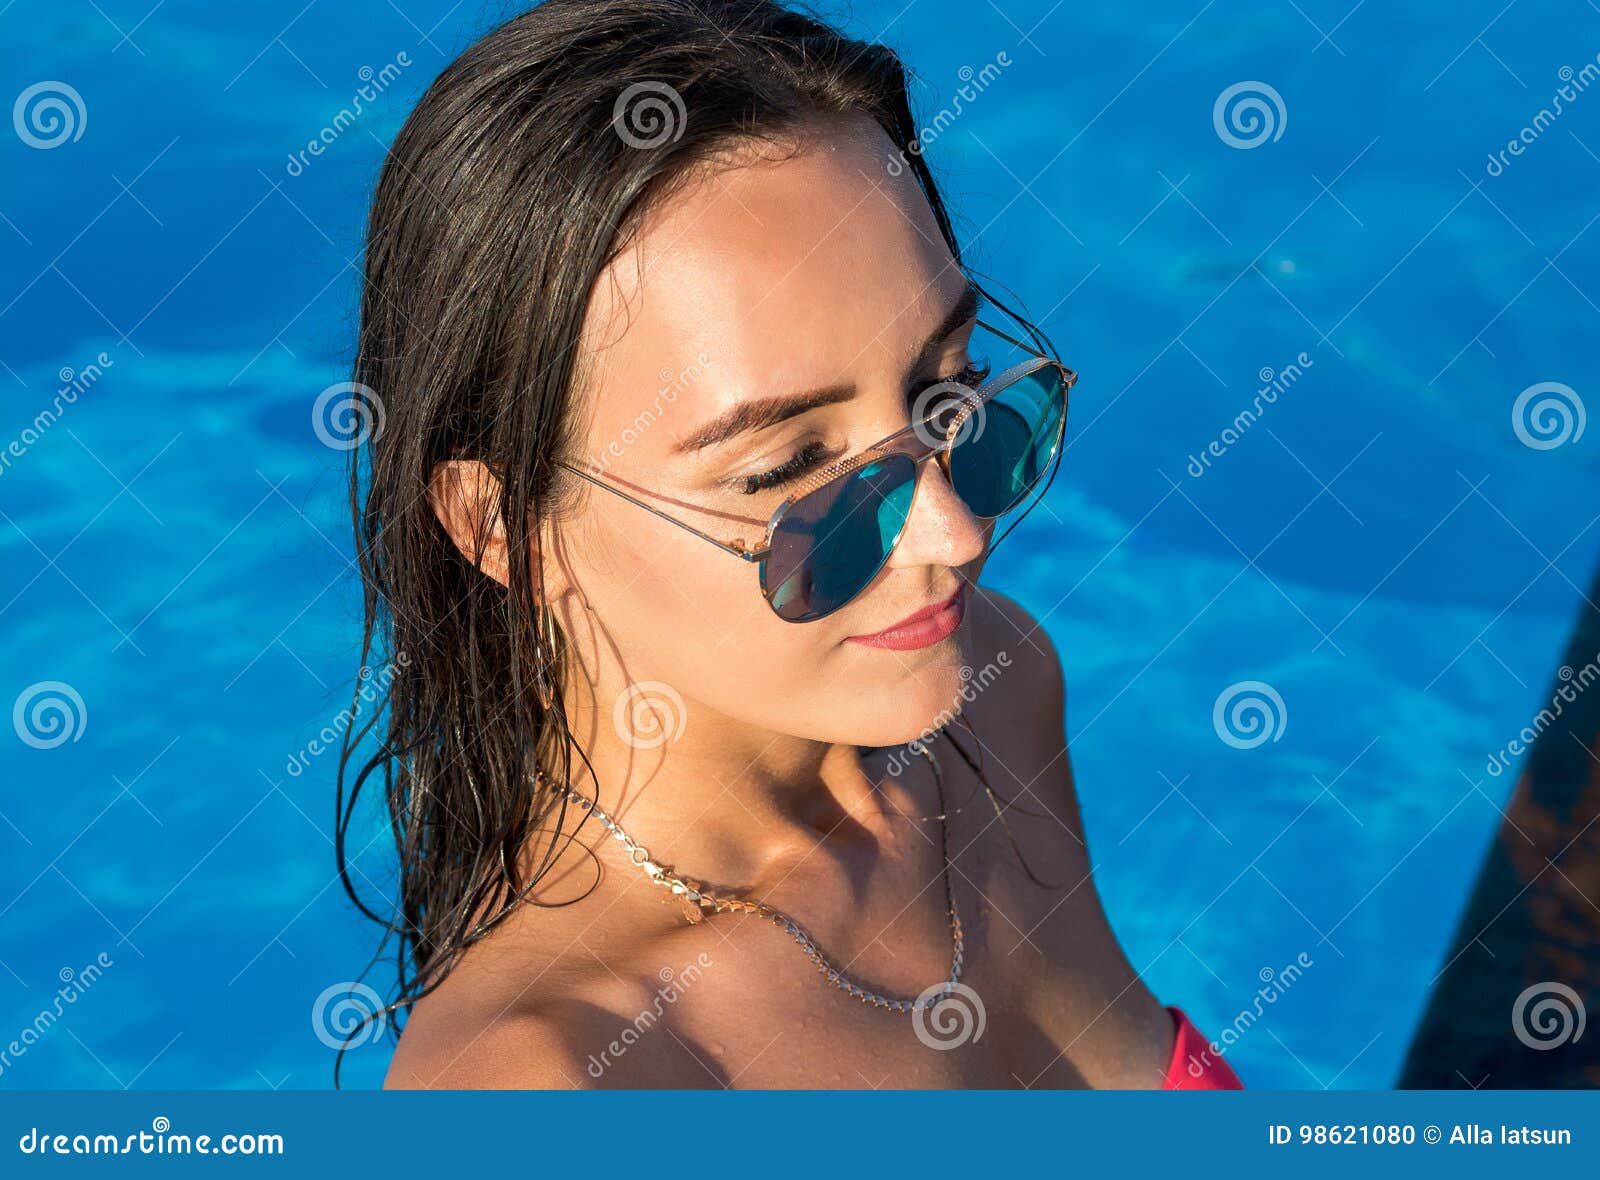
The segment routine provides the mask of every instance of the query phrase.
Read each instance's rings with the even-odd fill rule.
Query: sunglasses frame
[[[905,426],[859,452],[818,469],[807,476],[771,514],[759,547],[749,547],[742,537],[726,542],[573,464],[557,460],[559,466],[746,562],[759,562],[762,595],[770,607],[772,591],[766,585],[766,561],[773,551],[773,539],[786,514],[801,500],[870,463],[899,453],[909,456],[918,472],[914,478],[920,483],[920,466],[930,458],[938,457],[943,474],[954,489],[948,458],[967,421],[998,393],[1023,378],[1053,366],[1061,375],[1062,412],[1047,466],[1056,459],[1064,438],[1070,391],[1079,374],[1031,345],[979,319],[976,324],[995,336],[1033,355],[985,381],[968,397],[960,399],[960,408],[946,428],[942,442],[930,443],[921,433],[933,416]],[[1021,502],[1037,485],[1037,481],[998,515],[976,517],[983,520],[996,520]],[[904,523],[885,553],[884,562],[894,552],[904,528]],[[815,621],[832,611],[802,621]],[[948,413],[948,404],[939,409]]]

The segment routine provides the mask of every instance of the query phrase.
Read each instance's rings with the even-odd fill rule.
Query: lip
[[[965,608],[965,586],[961,586],[949,598],[921,609],[880,631],[871,634],[850,636],[847,641],[866,646],[901,651],[922,649],[939,642],[953,634],[963,620]]]

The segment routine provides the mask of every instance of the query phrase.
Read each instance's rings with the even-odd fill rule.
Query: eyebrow
[[[854,384],[841,384],[788,395],[777,395],[741,402],[674,445],[674,453],[688,453],[725,442],[743,433],[767,428],[819,408],[852,399],[856,392]],[[978,293],[971,283],[967,281],[955,303],[919,350],[916,364],[921,366],[944,341],[962,326],[976,317],[979,301]]]

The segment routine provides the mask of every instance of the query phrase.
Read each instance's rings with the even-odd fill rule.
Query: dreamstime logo
[[[342,382],[328,387],[319,394],[312,408],[311,419],[315,435],[326,446],[335,450],[352,450],[381,434],[386,419],[382,401],[372,389],[358,382]]]
[[[56,681],[44,681],[28,686],[16,699],[13,710],[13,724],[18,737],[27,745],[35,749],[44,750],[80,740],[86,728],[87,710],[81,695],[69,684]]]
[[[632,748],[644,750],[654,749],[681,738],[686,728],[687,712],[682,696],[669,684],[655,680],[630,684],[616,699],[613,711],[614,726],[619,737]]]
[[[1012,661],[1008,651],[1000,650],[994,661],[988,663],[980,670],[976,670],[970,665],[962,665],[958,672],[962,683],[958,693],[958,701],[938,714],[930,725],[921,734],[904,745],[904,754],[897,748],[888,760],[886,770],[889,775],[897,777],[912,766],[911,755],[923,757],[938,733],[955,720],[962,710],[998,679],[1002,670],[1010,668]]]
[[[1236,444],[1263,415],[1267,407],[1275,404],[1280,395],[1287,393],[1304,375],[1304,371],[1314,366],[1314,361],[1307,352],[1301,351],[1296,358],[1276,371],[1271,366],[1263,366],[1258,373],[1260,384],[1250,406],[1243,409],[1221,433],[1197,454],[1191,453],[1186,470],[1191,478],[1199,479],[1209,470],[1214,459],[1220,459]]]
[[[408,68],[413,64],[408,54],[402,51],[390,62],[375,70],[370,66],[362,66],[356,73],[361,84],[348,101],[305,147],[287,157],[286,172],[291,177],[300,177],[314,158],[323,155],[326,148],[336,142],[377,99],[387,89],[398,79],[403,69]]]
[[[1549,450],[1581,439],[1586,425],[1585,407],[1579,395],[1569,386],[1559,382],[1543,382],[1528,387],[1517,398],[1511,410],[1512,427],[1518,439],[1532,450]]]
[[[1511,164],[1512,158],[1523,156],[1527,148],[1537,141],[1588,88],[1600,79],[1600,54],[1577,70],[1570,66],[1562,66],[1556,73],[1561,84],[1552,96],[1550,103],[1539,110],[1529,124],[1522,127],[1500,152],[1488,154],[1485,172],[1491,177],[1499,177]]]
[[[656,974],[661,986],[655,990],[653,1000],[649,1006],[641,1010],[597,1056],[590,1053],[586,1071],[596,1080],[634,1045],[661,1023],[666,1009],[677,1002],[689,988],[701,979],[713,961],[707,952],[700,952],[694,962],[687,964],[680,972],[664,965]]]
[[[986,1027],[986,1009],[979,994],[969,986],[959,983],[953,984],[934,984],[919,995],[913,1009],[913,1025],[916,1036],[927,1047],[941,1051],[954,1049],[980,1039]]]
[[[1510,767],[1512,758],[1523,755],[1542,734],[1564,714],[1565,706],[1576,702],[1580,693],[1600,680],[1600,652],[1595,658],[1576,670],[1569,665],[1562,665],[1558,670],[1557,676],[1560,683],[1552,695],[1549,705],[1542,708],[1532,721],[1488,759],[1485,770],[1492,777],[1497,777]]]
[[[692,363],[680,370],[674,370],[669,366],[664,366],[658,370],[660,385],[651,406],[640,411],[629,424],[625,425],[619,436],[607,444],[593,461],[602,472],[608,470],[612,460],[618,458],[660,420],[666,407],[675,403],[681,393],[698,382],[712,362],[702,351]]]
[[[968,106],[998,78],[1003,70],[1013,64],[1007,52],[1003,50],[997,53],[993,61],[976,70],[969,66],[963,66],[956,72],[960,83],[949,105],[941,108],[930,121],[919,128],[914,139],[904,150],[896,149],[889,153],[887,169],[889,175],[899,177],[910,163],[910,156],[919,156],[952,126]]]
[[[383,1033],[387,1017],[381,998],[374,989],[356,980],[332,984],[318,996],[313,1005],[311,1015],[312,1029],[318,1040],[330,1049],[354,1048],[378,1040]]]
[[[1269,141],[1275,142],[1281,138],[1286,128],[1287,112],[1283,99],[1275,88],[1263,82],[1251,80],[1234,83],[1219,94],[1213,106],[1213,124],[1216,132],[1223,142],[1232,148],[1244,150],[1253,149]]]
[[[20,1029],[15,1037],[0,1047],[0,1075],[9,1069],[57,1025],[66,1008],[76,1003],[104,974],[114,963],[108,953],[102,951],[95,960],[76,971],[71,966],[64,966],[56,973],[61,985],[56,991],[53,1002],[40,1010],[31,1022]]]
[[[171,1119],[161,1114],[151,1119],[150,1130],[119,1134],[102,1131],[68,1134],[56,1132],[51,1128],[30,1127],[18,1140],[18,1150],[26,1155],[77,1157],[82,1156],[230,1156],[285,1155],[284,1135],[276,1133],[229,1132],[219,1136],[173,1132]]]
[[[313,758],[340,747],[341,741],[360,715],[386,699],[397,668],[404,670],[410,667],[409,653],[402,651],[397,653],[392,663],[378,668],[363,665],[358,674],[359,686],[351,707],[343,709],[296,753],[287,760],[285,770],[290,777],[299,777],[309,766]]]
[[[951,447],[980,438],[984,430],[987,404],[977,402],[976,390],[958,381],[938,381],[918,394],[912,405],[913,433],[922,444],[931,448]]]
[[[1517,997],[1512,1007],[1512,1027],[1517,1038],[1528,1048],[1540,1051],[1554,1049],[1580,1040],[1586,1026],[1586,1011],[1582,999],[1574,989],[1558,981],[1543,981],[1530,986]]]
[[[664,82],[646,81],[631,85],[620,93],[613,106],[612,125],[619,137],[631,147],[642,149],[656,148],[681,138],[686,128],[687,114],[683,99],[676,89]]]
[[[1242,681],[1229,686],[1216,698],[1213,711],[1213,728],[1224,743],[1236,749],[1252,749],[1270,741],[1276,742],[1282,738],[1287,726],[1287,710],[1281,695],[1269,684],[1259,681]]]
[[[21,141],[32,149],[49,150],[81,139],[86,128],[87,110],[81,94],[71,85],[58,81],[42,81],[25,88],[15,100],[13,111],[13,126]]]
[[[1213,1061],[1221,1059],[1262,1017],[1267,1007],[1276,1003],[1304,974],[1314,963],[1309,954],[1303,950],[1293,962],[1276,971],[1270,966],[1261,967],[1256,975],[1262,985],[1257,991],[1252,1006],[1241,1010],[1231,1023],[1224,1027],[1216,1040],[1209,1041],[1201,1052],[1190,1054],[1187,1069],[1190,1076],[1196,1078],[1203,1076]]]
[[[102,350],[83,368],[75,370],[70,366],[62,366],[57,373],[59,383],[57,391],[50,404],[39,411],[30,423],[25,424],[17,436],[0,451],[0,476],[9,471],[14,461],[22,458],[59,421],[67,407],[75,404],[79,397],[95,386],[105,376],[105,370],[115,366],[112,358]]]

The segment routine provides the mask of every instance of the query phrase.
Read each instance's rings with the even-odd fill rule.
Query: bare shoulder
[[[582,1069],[572,1045],[597,1023],[594,1014],[563,1012],[558,1004],[545,1006],[521,1005],[496,1013],[482,1005],[457,1003],[447,1006],[437,993],[419,1002],[408,1019],[384,1082],[385,1089],[572,1089],[581,1086]]]
[[[526,964],[553,961],[504,944],[481,956],[470,950],[438,989],[414,1005],[384,1081],[385,1089],[516,1089],[687,1088],[723,1084],[706,1055],[684,1034],[673,1033],[675,993],[693,985],[694,964],[672,974],[630,972],[625,964],[583,966],[578,948],[561,958],[562,966],[541,971]]]

